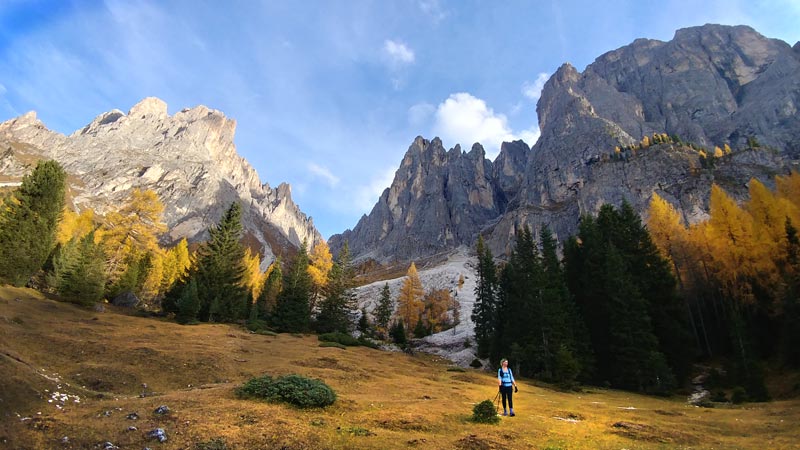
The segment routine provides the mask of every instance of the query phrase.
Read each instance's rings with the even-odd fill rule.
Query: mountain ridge
[[[496,160],[483,163],[492,175],[480,181],[493,189],[492,196],[503,199],[496,210],[450,244],[437,237],[452,232],[453,223],[463,223],[468,214],[451,201],[445,209],[451,216],[430,225],[437,233],[424,232],[400,222],[382,195],[372,212],[351,229],[329,239],[334,251],[347,241],[356,259],[375,259],[381,263],[406,262],[463,245],[472,246],[481,233],[496,256],[507,254],[517,229],[528,225],[535,233],[546,224],[560,241],[575,233],[581,215],[597,213],[601,204],[627,201],[642,213],[655,192],[675,205],[690,223],[706,218],[711,183],[720,183],[738,199],[746,196],[746,182],[753,176],[770,186],[774,175],[788,172],[800,156],[800,122],[795,119],[800,102],[800,52],[783,41],[766,38],[748,26],[707,25],[677,30],[672,40],[664,42],[644,38],[601,55],[581,73],[569,63],[563,64],[545,83],[537,107],[541,137],[528,151],[525,143],[504,143]],[[675,135],[683,140],[616,154],[615,149],[639,145],[643,138],[655,134]],[[433,159],[412,170],[402,164],[389,191],[402,198],[406,187],[402,178],[436,164]],[[713,156],[715,146],[730,145],[733,154],[704,161],[690,144]],[[416,207],[407,204],[404,211],[417,216],[432,203],[423,201]],[[451,168],[439,164],[431,179],[441,181]],[[479,189],[466,178],[448,182],[464,184],[463,190]],[[435,245],[398,245],[421,241]]]
[[[216,110],[201,106],[186,108],[171,116],[167,112],[167,103],[151,96],[135,104],[126,114],[116,109],[99,115],[84,127],[67,136],[50,130],[31,112],[0,124],[0,148],[6,147],[0,159],[0,172],[9,178],[21,178],[31,167],[31,160],[50,157],[61,163],[72,177],[71,187],[76,207],[90,206],[101,214],[121,204],[133,188],[152,189],[157,193],[165,207],[164,219],[168,226],[167,245],[184,237],[192,241],[204,239],[208,228],[216,223],[231,202],[240,201],[243,208],[243,224],[251,242],[255,240],[266,265],[277,255],[295,251],[305,239],[312,245],[322,239],[311,218],[306,216],[292,200],[290,185],[283,183],[274,188],[261,182],[254,168],[237,153],[233,140],[237,122]]]

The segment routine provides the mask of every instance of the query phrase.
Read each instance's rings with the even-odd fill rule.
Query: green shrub
[[[359,341],[359,340],[348,334],[339,332],[332,332],[318,335],[318,340],[324,342],[336,342],[343,345],[350,346],[358,346],[362,344]]]
[[[325,341],[326,342],[321,342],[318,347],[332,347],[339,348],[345,350],[348,348],[346,346],[342,344],[337,342],[333,342]]]
[[[310,379],[299,375],[291,374],[274,379],[268,375],[250,379],[243,385],[236,389],[236,394],[242,398],[254,398],[266,400],[272,402],[285,402],[303,408],[323,407],[333,404],[336,399],[336,393],[322,381]]]
[[[719,390],[713,393],[711,400],[715,402],[727,402],[726,392]]]
[[[473,409],[472,421],[479,423],[495,424],[499,422],[499,417],[497,416],[497,412],[492,401],[487,399],[475,405]]]
[[[735,404],[741,404],[747,400],[747,394],[744,388],[740,386],[737,386],[733,388],[731,395],[731,402]]]
[[[378,344],[370,339],[362,335],[358,339],[359,345],[374,349],[378,349],[380,348]]]

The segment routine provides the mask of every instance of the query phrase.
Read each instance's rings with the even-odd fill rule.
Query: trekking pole
[[[498,388],[498,391],[495,397],[494,396],[494,401],[496,412],[497,413],[499,413],[500,399],[500,391]]]

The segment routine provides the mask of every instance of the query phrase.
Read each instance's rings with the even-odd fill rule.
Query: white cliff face
[[[117,109],[101,114],[85,127],[67,136],[48,130],[32,112],[0,124],[0,168],[0,173],[11,178],[23,176],[32,164],[23,162],[37,158],[56,159],[69,174],[75,205],[79,207],[91,207],[101,214],[124,201],[133,188],[152,189],[158,194],[165,207],[164,219],[169,228],[169,241],[173,242],[185,237],[191,240],[203,239],[207,229],[217,221],[234,200],[242,204],[244,229],[260,243],[266,262],[291,247],[296,248],[306,239],[311,245],[323,239],[311,221],[292,201],[289,186],[283,184],[276,189],[261,183],[255,169],[239,155],[233,142],[236,123],[220,112],[203,106],[182,110],[172,116],[168,115],[166,103],[156,98],[147,98],[131,108],[127,115]]]

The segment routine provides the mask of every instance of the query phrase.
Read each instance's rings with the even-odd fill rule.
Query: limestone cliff
[[[507,252],[517,228],[528,225],[535,231],[547,224],[561,240],[575,232],[581,215],[595,213],[604,202],[619,205],[624,199],[643,212],[655,192],[679,207],[688,223],[706,217],[711,183],[718,183],[736,197],[743,198],[749,178],[755,177],[770,185],[775,174],[787,173],[800,159],[800,44],[792,47],[782,41],[766,38],[747,26],[706,25],[677,31],[670,42],[641,39],[599,57],[582,72],[565,63],[546,83],[537,107],[541,137],[529,151],[524,142],[505,143],[495,162],[469,160],[475,176],[455,178],[470,202],[451,203],[445,175],[462,166],[466,156],[455,157],[456,151],[431,150],[428,159],[415,157],[428,142],[417,138],[404,159],[392,185],[372,211],[352,230],[331,238],[332,249],[346,239],[357,257],[382,261],[418,259],[462,245],[472,245],[481,232],[497,256]],[[615,147],[626,148],[655,133],[666,133],[713,153],[714,146],[730,145],[733,153],[714,160],[714,165],[702,165],[697,150],[677,143],[660,144],[635,152],[615,153]],[[413,223],[423,216],[425,227]],[[452,225],[462,225],[456,234]]]
[[[41,158],[56,159],[70,174],[71,191],[77,208],[90,207],[101,213],[118,206],[134,188],[155,190],[165,207],[164,219],[170,229],[167,241],[174,242],[185,236],[191,241],[204,238],[206,230],[217,221],[232,202],[239,201],[243,208],[243,223],[247,234],[258,242],[267,261],[289,249],[296,249],[304,239],[313,244],[322,238],[311,221],[292,200],[289,184],[281,184],[275,189],[261,183],[254,168],[239,155],[233,142],[236,123],[218,111],[200,105],[169,116],[166,103],[156,98],[147,98],[131,108],[127,114],[117,110],[103,113],[83,128],[68,136],[49,130],[38,120],[34,111],[0,125],[0,173],[7,179],[21,178],[32,166],[34,160]]]

